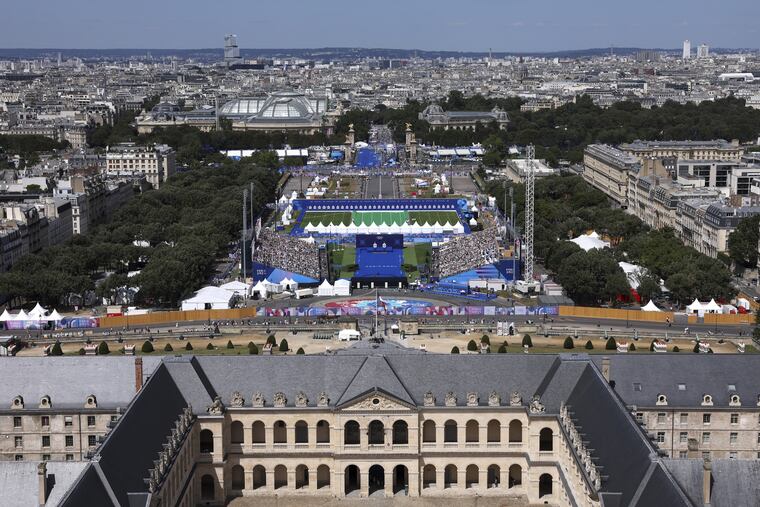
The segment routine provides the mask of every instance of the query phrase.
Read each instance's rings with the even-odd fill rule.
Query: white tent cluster
[[[334,285],[330,284],[328,280],[324,280],[318,288],[317,295],[320,296],[346,296],[350,295],[350,289],[351,281],[344,279],[337,279]]]
[[[6,308],[0,316],[0,322],[18,321],[29,322],[59,322],[64,318],[55,309],[51,312],[42,307],[39,302],[38,302],[32,310],[27,313],[22,308],[17,314],[13,315]]]
[[[570,240],[572,242],[578,245],[582,249],[587,252],[593,249],[597,249],[602,250],[602,249],[610,247],[610,243],[601,239],[599,235],[594,230],[590,233],[585,235],[581,235],[577,237]]]
[[[703,303],[696,299],[691,304],[686,307],[688,313],[692,314],[696,314],[700,317],[707,313],[718,314],[723,313],[723,307],[716,303],[714,299],[712,299],[707,303]]]

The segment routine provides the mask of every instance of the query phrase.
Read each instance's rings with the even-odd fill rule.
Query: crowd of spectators
[[[314,243],[309,243],[290,236],[276,233],[265,227],[260,234],[254,256],[254,261],[279,269],[300,274],[316,279],[320,279],[319,253],[318,246]]]
[[[497,261],[499,257],[498,233],[493,227],[467,235],[456,236],[438,247],[434,252],[432,259],[432,272],[443,278],[480,267]]]

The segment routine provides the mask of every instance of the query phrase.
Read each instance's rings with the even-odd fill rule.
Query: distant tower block
[[[240,51],[237,42],[237,36],[233,34],[229,34],[225,36],[224,59],[227,66],[230,66],[234,64],[241,63]]]
[[[707,58],[709,57],[709,46],[705,44],[700,44],[697,48],[697,57],[698,59]]]
[[[690,40],[685,40],[683,43],[683,47],[682,60],[686,60],[691,58],[691,45]]]

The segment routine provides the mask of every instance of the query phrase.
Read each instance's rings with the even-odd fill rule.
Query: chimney
[[[42,462],[38,463],[37,469],[38,481],[38,503],[40,507],[44,507],[46,503],[48,495],[47,486],[47,477],[46,462]]]
[[[610,380],[610,361],[609,357],[603,357],[602,360],[602,374],[606,381],[609,382]]]
[[[710,505],[711,503],[712,475],[712,467],[711,462],[708,458],[703,461],[703,501],[704,505]]]
[[[135,389],[138,393],[143,384],[143,361],[141,357],[135,357]]]

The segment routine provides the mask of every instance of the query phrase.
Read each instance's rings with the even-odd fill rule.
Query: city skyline
[[[226,3],[222,15],[208,16],[197,0],[181,3],[174,1],[157,4],[139,0],[127,11],[115,11],[108,7],[95,10],[85,0],[75,0],[64,5],[49,3],[41,16],[37,7],[20,4],[6,15],[6,27],[0,35],[0,48],[66,48],[192,49],[221,47],[224,33],[237,33],[241,49],[340,47],[413,49],[437,51],[450,51],[545,52],[610,47],[677,48],[687,38],[695,45],[705,43],[714,48],[757,48],[760,29],[750,21],[760,15],[760,5],[740,0],[730,0],[717,12],[705,1],[661,4],[648,0],[638,3],[636,11],[629,12],[616,5],[596,5],[590,0],[584,0],[570,4],[547,1],[529,5],[481,0],[466,10],[452,0],[406,4],[393,0],[376,8],[360,8],[344,0],[336,0],[327,5],[314,5],[295,0],[253,5],[235,1]]]

